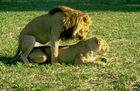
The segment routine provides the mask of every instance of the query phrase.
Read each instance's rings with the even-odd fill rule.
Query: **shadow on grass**
[[[19,62],[20,62],[24,64],[24,63],[20,58],[16,60],[12,61],[12,58],[10,57],[0,57],[0,62],[1,62],[8,65],[16,65],[18,61]],[[50,59],[49,60],[43,63],[37,63],[40,65],[47,64],[51,64]]]
[[[12,65],[16,65],[17,62],[23,62],[19,59],[14,61],[12,61],[12,58],[8,57],[0,57],[0,62],[4,63],[5,64]]]
[[[120,2],[116,0],[117,1],[111,0],[33,0],[35,1],[30,0],[26,1],[22,0],[20,2],[16,0],[8,2],[4,2],[0,1],[0,11],[47,11],[59,5],[63,5],[68,6],[72,8],[73,8],[84,11],[130,11],[139,12],[140,10],[140,1],[137,0],[137,2]]]

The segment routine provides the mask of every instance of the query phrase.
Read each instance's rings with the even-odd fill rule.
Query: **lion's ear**
[[[99,45],[101,45],[102,41],[103,40],[99,37],[95,37],[96,39],[96,43]]]
[[[49,14],[53,15],[54,14],[58,12],[62,12],[62,9],[57,7],[55,8],[51,10],[50,10]]]
[[[82,20],[84,21],[85,25],[86,26],[91,24],[92,23],[89,16],[88,15],[84,15],[86,16],[83,16]]]
[[[85,17],[83,17],[83,21],[86,23],[87,22],[87,18]]]

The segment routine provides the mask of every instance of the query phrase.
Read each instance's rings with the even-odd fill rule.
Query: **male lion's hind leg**
[[[32,65],[27,58],[29,54],[33,48],[35,43],[35,37],[28,35],[24,35],[22,38],[22,40],[20,40],[21,44],[21,48],[22,52],[21,57],[24,62],[27,66],[31,66]]]

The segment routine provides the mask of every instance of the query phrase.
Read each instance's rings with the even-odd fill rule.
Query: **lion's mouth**
[[[80,35],[79,40],[82,40],[82,37]]]
[[[84,40],[86,38],[79,36],[79,40]]]

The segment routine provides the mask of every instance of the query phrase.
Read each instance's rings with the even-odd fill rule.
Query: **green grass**
[[[0,2],[0,90],[16,90],[20,91],[39,90],[50,91],[50,90],[54,91],[61,90],[71,91],[75,90],[75,91],[79,90],[112,91],[127,91],[132,90],[136,91],[140,90],[140,49],[139,51],[140,45],[140,4],[138,0],[135,0],[135,2],[126,3],[124,0],[117,0],[115,1],[109,0],[109,2],[100,0],[96,1],[97,0],[50,0],[39,2],[39,0],[30,0],[30,2],[16,2],[14,0],[11,2]],[[23,62],[16,62],[12,64],[5,64],[6,61],[9,61],[8,57],[12,56],[15,54],[17,47],[17,42],[18,36],[26,24],[34,18],[38,16],[46,13],[57,5],[66,5],[80,10],[88,14],[91,18],[93,23],[90,27],[90,33],[86,36],[89,38],[95,36],[99,36],[106,40],[109,44],[110,48],[108,55],[109,61],[106,66],[100,65],[82,65],[78,66],[68,65],[55,66],[49,65],[43,64],[45,65],[39,65],[35,64],[30,68],[24,65]],[[66,43],[73,43],[74,41],[67,42]]]

